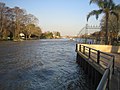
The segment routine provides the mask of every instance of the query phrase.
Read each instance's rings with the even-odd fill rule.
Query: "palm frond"
[[[115,5],[113,9],[116,10],[120,10],[120,4],[116,5]]]
[[[107,4],[107,8],[112,9],[115,7],[115,2],[114,4],[113,0],[108,0]]]
[[[104,2],[104,8],[108,8],[108,0],[103,0]]]
[[[100,0],[90,0],[90,4],[92,3],[96,3]]]
[[[110,14],[116,16],[118,22],[119,18],[119,14],[113,11],[109,12],[112,13]]]
[[[112,1],[114,0],[108,0],[108,4],[109,6],[114,5],[116,4]]]
[[[87,22],[90,17],[91,16],[95,15],[97,20],[99,16],[103,11],[102,9],[98,10],[94,10],[90,12],[87,16]]]
[[[101,0],[98,2],[97,1],[97,5],[100,7],[98,8],[104,8],[105,2]]]
[[[108,0],[90,0],[90,5],[92,3],[97,4],[99,8],[106,8],[108,4]]]

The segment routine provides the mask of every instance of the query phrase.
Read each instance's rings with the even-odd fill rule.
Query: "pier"
[[[77,58],[77,63],[82,67],[84,71],[87,75],[89,79],[91,86],[91,90],[107,90],[105,89],[110,90],[119,90],[119,63],[116,62],[119,62],[119,58],[120,56],[117,54],[103,52],[102,50],[94,49],[96,48],[91,48],[90,46],[83,44],[76,44],[76,49],[77,55],[76,60]]]

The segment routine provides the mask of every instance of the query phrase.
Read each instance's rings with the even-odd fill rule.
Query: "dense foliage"
[[[56,31],[52,32],[48,32],[50,31],[43,33],[42,34],[40,38],[43,39],[52,39],[52,38],[56,39],[61,38],[60,32],[54,32]]]
[[[114,44],[114,43],[118,42],[118,41],[120,37],[120,19],[117,20],[117,19],[114,15],[110,15],[109,17],[108,24],[108,31],[109,29],[108,35],[108,39],[110,44]],[[101,21],[101,27],[103,32],[105,32],[105,22],[106,24],[105,16],[104,16]],[[115,11],[118,13],[118,17],[120,18],[120,10]]]
[[[24,37],[24,39],[31,39],[33,37],[40,37],[42,32],[40,28],[40,27],[37,26],[38,20],[35,16],[31,14],[27,14],[26,10],[22,9],[19,7],[17,7],[11,8],[5,5],[5,3],[0,2],[0,39],[8,39],[19,40],[21,38],[20,33],[23,33]]]

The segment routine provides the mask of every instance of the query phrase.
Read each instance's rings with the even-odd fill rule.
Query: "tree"
[[[35,16],[31,14],[27,14],[26,10],[22,9],[21,8],[16,6],[17,7],[11,8],[6,6],[5,3],[0,2],[0,38],[1,40],[6,39],[8,39],[10,36],[10,39],[17,40],[21,39],[20,38],[19,35],[20,37],[20,33],[24,33],[27,39],[28,37],[31,38],[31,35],[38,37],[40,37],[40,36],[42,32],[40,28],[37,24],[38,24],[38,20]]]
[[[114,15],[110,15],[109,17],[108,24],[109,34],[108,32],[109,36],[110,41],[109,39],[110,43],[111,44],[115,44],[113,43],[118,41],[117,40],[120,30],[119,32],[120,26],[120,19],[118,21],[117,19]],[[105,26],[106,20],[105,22],[105,17],[103,17],[101,21],[101,25],[102,31],[105,31]],[[120,10],[116,10],[118,11],[114,11],[117,12],[119,14],[119,18],[120,16]],[[116,40],[116,41],[115,42],[115,40]]]
[[[35,31],[36,33],[38,32],[36,31],[41,32],[41,30],[39,26],[40,31],[37,30],[36,28],[39,20],[33,15],[31,14],[25,14],[24,16],[23,14],[22,22],[25,26],[25,27],[22,31],[25,35],[27,40],[27,38],[31,39],[31,35],[34,36],[33,32]],[[25,9],[24,12],[26,12]],[[39,36],[40,36],[40,35],[39,34]]]
[[[33,36],[35,37],[35,36],[40,38],[40,37],[42,33],[41,29],[39,29],[41,28],[37,26],[37,28],[35,24],[28,24],[26,27],[26,31],[25,29],[26,34],[30,40],[32,35]]]
[[[48,31],[49,32],[42,33],[41,37],[39,38],[44,39],[52,39],[53,37],[53,33]]]
[[[32,31],[34,30],[35,26],[34,24],[28,24],[26,27],[27,32],[29,40],[30,38],[31,40]]]
[[[89,17],[93,15],[96,15],[96,19],[98,19],[99,15],[103,13],[105,14],[105,18],[106,22],[105,27],[105,44],[108,44],[108,22],[110,14],[115,15],[118,21],[118,13],[117,13],[114,11],[120,8],[120,5],[114,5],[116,4],[112,1],[114,0],[90,0],[90,4],[93,3],[97,5],[98,5],[99,9],[100,10],[94,10],[90,12],[87,16],[87,22],[89,18]]]
[[[7,12],[8,13],[7,17],[8,21],[7,22],[8,24],[7,31],[9,31],[10,35],[7,36],[10,36],[10,39],[13,40],[15,36],[15,22],[14,18],[15,18],[14,12],[14,8],[9,8]]]
[[[61,37],[60,32],[56,31],[58,32],[54,31],[53,33],[53,37],[56,38],[60,38]]]
[[[15,26],[15,33],[14,31],[15,34],[14,39],[19,39],[19,35],[20,29],[21,26],[20,26],[22,22],[23,18],[22,20],[24,14],[24,10],[19,8],[20,7],[14,7],[14,9],[13,9],[15,17],[14,16]]]
[[[35,29],[33,33],[36,37],[40,38],[40,37],[42,33],[42,31],[40,27],[35,27]]]
[[[2,35],[3,29],[3,21],[4,11],[5,3],[0,2],[0,37]]]
[[[34,15],[30,14],[25,14],[23,17],[23,18],[22,22],[23,20],[22,24],[23,23],[26,25],[31,24],[33,24],[37,25],[39,21]],[[24,11],[25,11],[25,10],[24,9]]]
[[[8,20],[9,14],[8,13],[9,7],[4,7],[4,12],[3,19],[3,23],[2,28],[3,26],[2,33],[2,39],[7,39],[7,29],[9,24]]]

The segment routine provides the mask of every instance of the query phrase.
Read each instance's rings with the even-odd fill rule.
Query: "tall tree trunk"
[[[105,45],[109,44],[108,43],[108,36],[109,38],[108,33],[108,25],[109,13],[106,13],[106,26],[105,39]]]
[[[19,34],[20,28],[19,30],[19,25],[18,21],[16,21],[16,25],[15,32],[15,39],[19,40],[17,39],[19,39]]]
[[[7,40],[7,32],[5,28],[2,34],[3,34],[3,35],[2,39],[5,40]]]
[[[31,39],[31,34],[29,34],[28,38]]]
[[[15,25],[14,34],[14,39],[18,38],[17,37],[17,25],[15,21]]]
[[[2,12],[4,11],[1,11],[1,20],[0,24],[1,28],[0,26],[0,32],[4,31],[3,30],[3,13]]]
[[[118,34],[120,33],[119,26],[119,21],[117,19],[117,31],[118,29],[117,38],[117,43],[118,41]]]
[[[25,40],[27,40],[27,35],[25,35]]]

